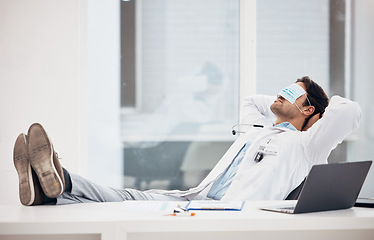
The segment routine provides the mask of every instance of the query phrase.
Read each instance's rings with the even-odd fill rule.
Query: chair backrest
[[[302,188],[305,182],[306,178],[305,178],[298,187],[297,187],[289,194],[285,200],[297,200],[300,194]]]

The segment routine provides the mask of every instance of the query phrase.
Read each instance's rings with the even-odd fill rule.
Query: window
[[[107,182],[112,186],[114,181],[122,186],[122,172],[126,172],[125,186],[141,185],[145,188],[152,187],[172,188],[171,182],[177,186],[193,186],[199,182],[236,138],[229,135],[230,127],[238,121],[239,95],[238,65],[239,52],[241,57],[250,55],[250,63],[240,62],[247,68],[241,67],[240,71],[246,70],[250,76],[240,82],[250,86],[243,88],[250,93],[276,94],[278,90],[303,75],[308,75],[320,83],[330,95],[337,94],[352,98],[360,103],[363,115],[359,131],[333,151],[329,161],[352,161],[371,158],[373,138],[372,115],[370,109],[372,65],[372,45],[373,33],[370,29],[373,18],[371,12],[373,1],[331,0],[301,1],[249,0],[237,1],[221,1],[206,0],[196,1],[138,0],[122,2],[122,63],[131,70],[122,71],[121,85],[117,72],[118,51],[115,43],[117,39],[117,5],[106,8],[96,2],[90,3],[91,18],[89,22],[90,42],[89,48],[90,58],[88,77],[90,81],[89,118],[89,173],[97,181],[108,186],[105,180],[118,173],[120,177]],[[188,104],[188,99],[197,102],[196,93],[204,91],[212,76],[220,76],[222,87],[204,103],[217,105],[214,111],[214,122],[210,119],[211,113],[204,104]],[[130,159],[141,159],[150,170],[141,174],[149,175],[169,164],[175,171],[158,172],[158,176],[170,174],[174,176],[162,179],[151,176],[146,180],[137,181],[134,176],[140,174],[132,171],[128,164],[137,163]],[[241,50],[239,51],[239,9],[241,17],[256,17],[249,30],[253,36],[248,43],[254,45],[249,54],[244,51],[245,41],[241,41]],[[121,118],[121,132],[124,154],[116,154],[119,114]],[[368,197],[372,194],[373,174],[369,174],[368,186],[363,189]],[[120,86],[122,94],[120,114],[116,95]],[[248,31],[246,24],[241,24],[241,31]],[[162,154],[163,158],[148,159]],[[101,21],[104,11],[106,24]],[[200,115],[188,114],[196,110]],[[181,119],[180,123],[172,122],[177,118]],[[166,156],[164,149],[172,150]],[[174,163],[174,159],[180,159],[180,163]],[[162,108],[167,104],[171,104],[169,108]],[[243,11],[243,4],[248,11]],[[123,17],[127,17],[125,25]],[[253,26],[257,28],[254,33]]]
[[[256,49],[257,53],[256,62],[257,67],[256,72],[256,92],[265,94],[274,95],[281,89],[302,76],[308,75],[322,86],[329,96],[338,95],[349,97],[351,89],[350,80],[350,23],[350,8],[349,1],[337,0],[296,1],[292,0],[283,1],[269,0],[256,1],[257,7],[256,11],[257,17],[257,44]],[[347,161],[347,144],[346,140],[334,150],[329,158],[329,162],[342,162]]]
[[[324,0],[308,1],[289,1],[263,0],[257,2],[257,74],[257,92],[265,94],[275,95],[281,89],[293,82],[298,78],[307,75],[314,79],[328,92],[329,80],[329,14],[328,1]]]
[[[122,55],[121,102],[122,110],[121,117],[122,141],[124,145],[124,158],[125,186],[142,189],[158,187],[163,188],[186,188],[196,185],[216,163],[235,139],[231,134],[230,126],[237,124],[239,112],[239,1],[225,0],[184,1],[150,0],[122,2]]]

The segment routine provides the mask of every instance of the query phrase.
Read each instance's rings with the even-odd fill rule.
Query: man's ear
[[[313,106],[307,106],[303,109],[303,113],[308,116],[312,115],[314,113],[315,109],[315,107]]]

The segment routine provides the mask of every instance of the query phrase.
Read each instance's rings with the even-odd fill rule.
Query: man
[[[181,200],[204,199],[227,200],[278,200],[283,199],[304,180],[313,165],[327,163],[327,158],[332,150],[353,131],[358,128],[361,114],[358,104],[349,100],[336,96],[332,97],[329,104],[328,98],[322,88],[308,77],[303,77],[289,87],[282,90],[274,101],[274,97],[262,96],[246,97],[241,113],[240,135],[204,180],[196,187],[186,191],[172,190],[155,190],[141,191],[133,189],[115,189],[100,186],[69,172],[61,167],[52,145],[43,127],[39,124],[31,125],[27,135],[21,133],[16,141],[14,149],[14,163],[19,176],[19,189],[21,203],[25,205],[51,204],[64,204],[84,202],[105,202],[131,200]]]

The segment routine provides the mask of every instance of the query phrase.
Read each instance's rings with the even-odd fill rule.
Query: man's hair
[[[307,76],[305,76],[296,80],[296,82],[303,82],[305,85],[308,99],[309,99],[311,105],[314,106],[315,110],[310,116],[306,118],[303,124],[302,129],[306,126],[310,118],[317,114],[319,114],[319,118],[321,118],[322,117],[326,107],[328,106],[329,100],[328,96],[327,96],[322,87],[312,80]],[[310,104],[309,103],[306,99],[302,106],[307,106]]]

